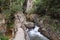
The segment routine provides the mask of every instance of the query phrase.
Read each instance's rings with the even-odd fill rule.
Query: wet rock
[[[30,28],[34,28],[35,26],[33,22],[25,22],[25,26],[30,29]]]
[[[39,31],[45,36],[51,40],[59,40],[57,37],[57,36],[53,30],[52,26],[50,25],[49,24],[49,20],[47,21],[45,21],[45,24],[43,19],[41,23],[41,20],[39,24],[40,28]]]

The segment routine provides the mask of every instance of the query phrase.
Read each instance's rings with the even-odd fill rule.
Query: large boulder
[[[40,18],[39,16],[41,15],[36,14],[28,14],[26,15],[27,21],[38,22],[36,21],[41,19]]]
[[[22,13],[24,12],[19,12],[15,14],[15,24],[14,22],[15,26],[16,30],[17,29],[14,40],[29,40],[29,36],[27,35],[26,28],[24,24],[26,22],[26,18],[24,14]]]
[[[12,40],[25,40],[25,36],[24,38],[25,34],[24,36],[24,30],[22,28],[18,28],[18,31],[17,31],[14,39]]]
[[[34,28],[35,26],[33,22],[26,22],[24,23],[26,27],[30,29],[30,28]]]

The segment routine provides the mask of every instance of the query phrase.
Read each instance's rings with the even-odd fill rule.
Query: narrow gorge
[[[60,40],[60,1],[58,0],[0,0],[0,40]]]

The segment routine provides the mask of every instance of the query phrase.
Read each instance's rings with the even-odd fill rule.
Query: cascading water
[[[30,38],[30,40],[50,40],[44,36],[39,32],[38,31],[39,27],[37,26],[36,25],[34,29],[28,29],[27,31]],[[29,30],[29,31],[28,32],[28,30]]]

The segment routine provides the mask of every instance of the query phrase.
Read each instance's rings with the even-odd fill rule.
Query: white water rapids
[[[39,32],[38,31],[39,27],[35,26],[35,28],[34,29],[30,29],[30,31],[27,30],[30,38],[30,40],[50,40],[44,36]]]

